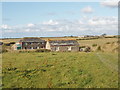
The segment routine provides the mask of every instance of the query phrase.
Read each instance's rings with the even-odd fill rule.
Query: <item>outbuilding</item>
[[[52,51],[79,51],[79,43],[75,40],[48,40],[46,44],[46,49],[48,49]]]

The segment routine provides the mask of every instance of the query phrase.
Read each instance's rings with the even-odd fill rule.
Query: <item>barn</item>
[[[48,49],[52,51],[79,51],[79,43],[75,40],[48,40],[46,44],[46,49]]]
[[[43,48],[44,49],[46,45],[46,41],[44,40],[39,39],[41,38],[22,38],[24,39],[20,40],[16,43],[15,44],[14,46],[13,44],[13,48],[14,50],[25,49],[38,49]]]

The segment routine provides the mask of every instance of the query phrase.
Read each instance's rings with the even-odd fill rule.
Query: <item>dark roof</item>
[[[80,44],[75,40],[52,40],[54,41],[49,41],[50,45],[55,46],[78,46]]]
[[[45,42],[45,40],[41,40],[40,38],[24,38],[18,42]]]
[[[4,44],[2,43],[4,42],[0,42],[0,45]]]

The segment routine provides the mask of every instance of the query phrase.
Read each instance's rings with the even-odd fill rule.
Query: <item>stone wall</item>
[[[45,48],[46,43],[41,43],[37,42],[39,43],[35,42],[30,42],[32,43],[28,42],[22,42],[22,49],[36,49]]]
[[[68,51],[79,51],[79,47],[75,46],[52,46],[51,49],[51,51],[63,51],[61,52]],[[70,47],[71,47],[71,48],[70,49]]]

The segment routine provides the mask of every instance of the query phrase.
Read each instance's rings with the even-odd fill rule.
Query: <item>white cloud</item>
[[[95,19],[91,19],[87,22],[91,25],[106,25],[107,23],[107,21],[103,19],[93,20]]]
[[[118,7],[118,1],[117,0],[113,1],[115,0],[112,1],[108,0],[110,1],[105,1],[100,3],[101,5],[112,8]]]
[[[38,32],[41,30],[37,29],[34,31]]]
[[[6,30],[3,32],[9,33],[13,33],[15,31],[11,30]]]
[[[88,22],[89,25],[117,25],[118,23],[117,18],[115,17],[96,17],[89,19]]]
[[[1,25],[0,28],[3,29],[10,29],[11,27],[7,25]]]
[[[89,6],[86,7],[81,10],[83,13],[90,13],[94,12],[93,8]]]
[[[59,23],[57,21],[53,21],[52,19],[46,22],[43,22],[43,24],[48,25],[57,25]]]
[[[30,27],[34,27],[36,25],[31,23],[26,26]]]
[[[50,32],[57,31],[55,29],[51,29],[47,30]]]
[[[26,32],[30,32],[30,29],[25,29],[24,31]]]
[[[94,34],[102,34],[100,33],[114,34],[118,32],[118,18],[116,17],[91,17],[93,18],[88,17],[84,18],[84,17],[78,20],[58,20],[52,21],[54,20],[45,21],[50,23],[46,23],[34,24],[34,27],[28,27],[28,25],[23,25],[22,27],[20,26],[15,26],[17,27],[11,26],[11,28],[12,29],[7,29],[3,30],[4,35],[6,35],[4,34],[8,32],[11,33],[21,33],[23,35],[36,35],[36,34],[44,36],[43,35],[49,36],[50,35],[54,36],[61,35],[61,36],[64,35],[80,35],[85,34],[83,35]],[[5,28],[10,27],[10,26],[6,25],[6,26],[3,27]],[[58,23],[55,23],[56,22]]]
[[[83,21],[79,20],[79,22],[78,20],[79,24],[84,24]]]

